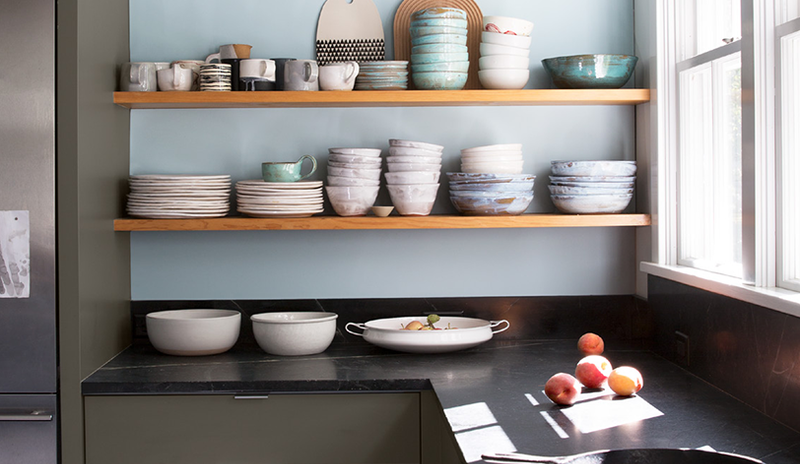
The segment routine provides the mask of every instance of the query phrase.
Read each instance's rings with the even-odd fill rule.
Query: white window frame
[[[774,6],[772,0],[742,0],[742,23],[753,23],[753,28],[744,27],[742,40],[706,53],[725,53],[725,48],[738,45],[742,54],[743,158],[743,239],[743,279],[738,279],[679,265],[677,257],[677,175],[678,123],[677,116],[678,94],[676,4],[676,0],[657,0],[657,88],[653,90],[658,116],[651,128],[659,142],[657,153],[649,154],[658,168],[655,174],[657,199],[653,203],[653,262],[641,262],[640,271],[800,317],[800,292],[777,287],[777,227],[776,130],[777,117],[775,56],[777,35]],[[755,68],[767,72],[754,72]]]

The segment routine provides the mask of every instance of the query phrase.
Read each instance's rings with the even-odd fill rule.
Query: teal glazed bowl
[[[445,72],[413,72],[412,77],[415,87],[420,90],[460,90],[464,88],[468,77],[468,73],[450,72]]]
[[[564,89],[615,89],[623,87],[628,81],[632,75],[639,57],[627,55],[599,54],[597,55],[579,55],[550,58],[542,60],[543,66],[552,79],[556,87]]]

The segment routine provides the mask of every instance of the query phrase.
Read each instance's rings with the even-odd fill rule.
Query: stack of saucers
[[[231,65],[224,63],[207,63],[200,66],[200,91],[231,91]]]
[[[523,170],[522,144],[499,144],[493,145],[476,147],[461,150],[461,169],[463,173],[503,174],[521,174]]]
[[[412,43],[411,56],[412,79],[416,88],[424,90],[462,90],[468,78],[469,58],[467,43],[467,16],[466,11],[454,8],[433,7],[417,11],[411,15],[410,34]]]
[[[385,175],[388,190],[393,204],[400,215],[409,216],[422,216],[429,215],[435,202],[439,187],[439,179],[441,170],[443,146],[422,142],[395,139],[391,139],[387,163],[388,171]]]
[[[574,214],[616,214],[624,211],[632,199],[635,181],[636,165],[635,161],[552,161],[551,166],[550,187],[551,198],[557,209],[563,213]]]
[[[343,216],[361,216],[366,215],[374,204],[380,188],[381,162],[381,150],[372,148],[329,148],[328,173],[326,191],[336,214]]]
[[[193,175],[136,175],[129,178],[131,192],[128,196],[127,211],[132,216],[146,218],[199,218],[222,217],[228,213],[231,181],[228,175],[197,176]]]
[[[356,78],[355,90],[406,90],[408,86],[408,61],[375,61],[373,62],[365,62],[359,63],[359,72]]]
[[[532,201],[535,176],[528,174],[495,174],[473,173],[447,173],[450,183],[450,198],[452,203],[459,212],[465,215],[483,216],[504,215],[518,215],[524,213]]]
[[[530,76],[529,59],[531,40],[530,34],[533,28],[533,23],[522,19],[497,16],[485,16],[483,19],[484,27],[481,38],[479,66],[479,79],[483,87],[489,89],[521,89],[526,86]]]
[[[268,182],[258,179],[241,181],[236,183],[237,202],[237,210],[245,215],[264,218],[273,217],[279,218],[308,217],[323,211],[322,181],[274,182]]]

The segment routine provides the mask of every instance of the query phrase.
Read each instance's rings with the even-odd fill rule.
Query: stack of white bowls
[[[365,216],[375,202],[380,188],[381,160],[381,150],[370,148],[329,148],[328,171],[326,191],[335,212],[341,216]]]
[[[533,191],[535,176],[528,174],[487,174],[447,173],[450,186],[450,198],[453,205],[461,214],[477,216],[508,215],[519,215],[525,212],[532,201],[534,195]]]
[[[635,181],[636,165],[635,161],[551,161],[551,168],[550,185],[551,199],[559,211],[570,214],[616,214],[624,211],[632,199]]]
[[[483,29],[481,37],[479,68],[479,79],[483,87],[489,89],[521,89],[525,87],[530,77],[529,58],[531,39],[530,34],[533,28],[533,23],[521,19],[496,16],[484,16],[483,21]]]
[[[365,62],[359,63],[359,72],[356,78],[355,86],[355,90],[406,90],[408,86],[408,61],[376,61],[372,62]]]
[[[393,204],[400,215],[409,216],[425,216],[430,214],[436,199],[439,187],[443,146],[422,142],[395,139],[391,139],[387,163],[388,171],[385,175],[388,190]]]
[[[461,150],[461,171],[465,173],[510,174],[518,174],[522,173],[524,160],[522,154],[522,144],[500,144],[498,145],[493,145],[470,148]]]
[[[469,61],[467,42],[467,16],[466,11],[454,8],[434,7],[417,11],[411,15],[410,31],[411,41],[411,61],[412,79],[416,88],[424,90],[460,90],[464,88],[468,77]]]

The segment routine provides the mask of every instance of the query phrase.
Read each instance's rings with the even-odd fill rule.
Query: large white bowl
[[[597,161],[551,161],[551,171],[553,175],[560,176],[631,176],[636,175],[637,167],[635,161],[616,161],[601,160]]]
[[[146,325],[148,336],[153,346],[160,352],[171,355],[188,356],[198,356],[222,353],[230,349],[236,342],[239,336],[241,321],[241,314],[234,310],[208,309],[189,309],[152,312],[146,315]]]
[[[510,55],[524,57],[529,57],[530,53],[530,50],[526,48],[520,48],[503,45],[488,43],[481,43],[479,47],[481,57],[500,55]]]
[[[635,182],[636,176],[553,176],[549,176],[551,183],[576,182],[608,183],[631,183]]]
[[[481,70],[486,69],[528,69],[530,64],[530,59],[527,57],[508,55],[492,55],[490,56],[484,56],[479,59],[479,67]]]
[[[520,151],[510,151],[503,151],[480,153],[463,154],[461,157],[462,161],[475,162],[500,161],[518,161],[523,159],[522,152]]]
[[[270,354],[284,356],[296,356],[316,354],[325,351],[332,341],[335,335],[337,314],[321,312],[277,312],[275,313],[262,313],[251,316],[254,335],[259,346],[266,352]]]
[[[572,214],[615,214],[620,213],[625,210],[634,195],[630,194],[624,194],[622,195],[551,195],[552,200],[557,209],[563,213]]]
[[[387,166],[392,163],[412,163],[435,164],[439,164],[443,161],[440,156],[423,156],[401,155],[397,155],[393,156],[386,157]]]
[[[501,34],[500,33],[483,31],[481,34],[481,39],[482,43],[488,43],[513,47],[524,49],[529,49],[531,42],[531,37],[515,35]]]
[[[363,337],[366,341],[380,347],[397,351],[413,353],[443,353],[467,349],[481,344],[491,339],[494,334],[507,330],[510,324],[505,320],[491,322],[479,319],[459,317],[450,317],[444,316],[434,325],[443,329],[449,326],[451,330],[400,330],[414,320],[426,323],[426,317],[400,317],[374,320],[364,323],[346,323],[345,330],[350,334]],[[353,330],[362,329],[363,334]]]
[[[380,185],[380,180],[370,179],[353,178],[349,177],[331,176],[327,176],[328,184],[330,186],[372,186],[376,187]]]
[[[337,214],[344,217],[357,216],[362,216],[366,215],[374,204],[380,188],[379,186],[326,186],[325,188],[332,206]]]
[[[400,215],[407,216],[426,216],[430,214],[436,199],[439,187],[438,183],[434,184],[393,185],[387,185],[391,200]]]
[[[530,36],[531,33],[534,27],[534,23],[523,19],[503,16],[483,16],[483,30],[488,31],[496,28],[499,32],[494,32],[504,34],[510,32],[517,35]]]
[[[634,190],[634,186],[618,188],[605,188],[579,187],[555,185],[548,185],[551,194],[560,195],[618,195],[631,194]]]
[[[351,168],[333,167],[331,166],[327,168],[328,170],[328,174],[334,176],[369,179],[378,180],[380,179],[381,169],[377,168]]]
[[[527,84],[530,77],[530,69],[487,69],[478,71],[479,80],[484,88],[489,89],[497,89],[516,90],[523,89]]]
[[[523,145],[515,143],[513,144],[498,144],[474,147],[462,149],[461,152],[462,156],[472,154],[490,153],[494,153],[500,151],[508,151],[521,152]]]
[[[391,147],[421,148],[420,149],[430,150],[439,152],[443,152],[444,146],[434,144],[430,143],[399,139],[390,139],[389,142]]]
[[[417,156],[438,157],[440,160],[443,155],[441,151],[428,150],[424,149],[417,148],[399,147],[389,147],[389,156]]]
[[[461,168],[462,172],[469,173],[509,174],[521,174],[523,170],[523,163],[498,163],[464,164],[462,163]]]
[[[403,185],[426,184],[433,184],[439,182],[441,171],[434,172],[406,171],[404,172],[390,172],[384,173],[385,178],[388,185]]]
[[[381,149],[367,148],[329,148],[328,150],[330,154],[343,154],[365,156],[371,156],[376,157],[380,156],[382,151]]]
[[[424,171],[425,172],[440,172],[442,164],[438,163],[436,164],[430,163],[387,163],[388,172]]]
[[[380,166],[381,162],[381,158],[373,156],[347,155],[345,154],[329,154],[329,161],[341,163],[355,163],[362,164],[375,165]]]

